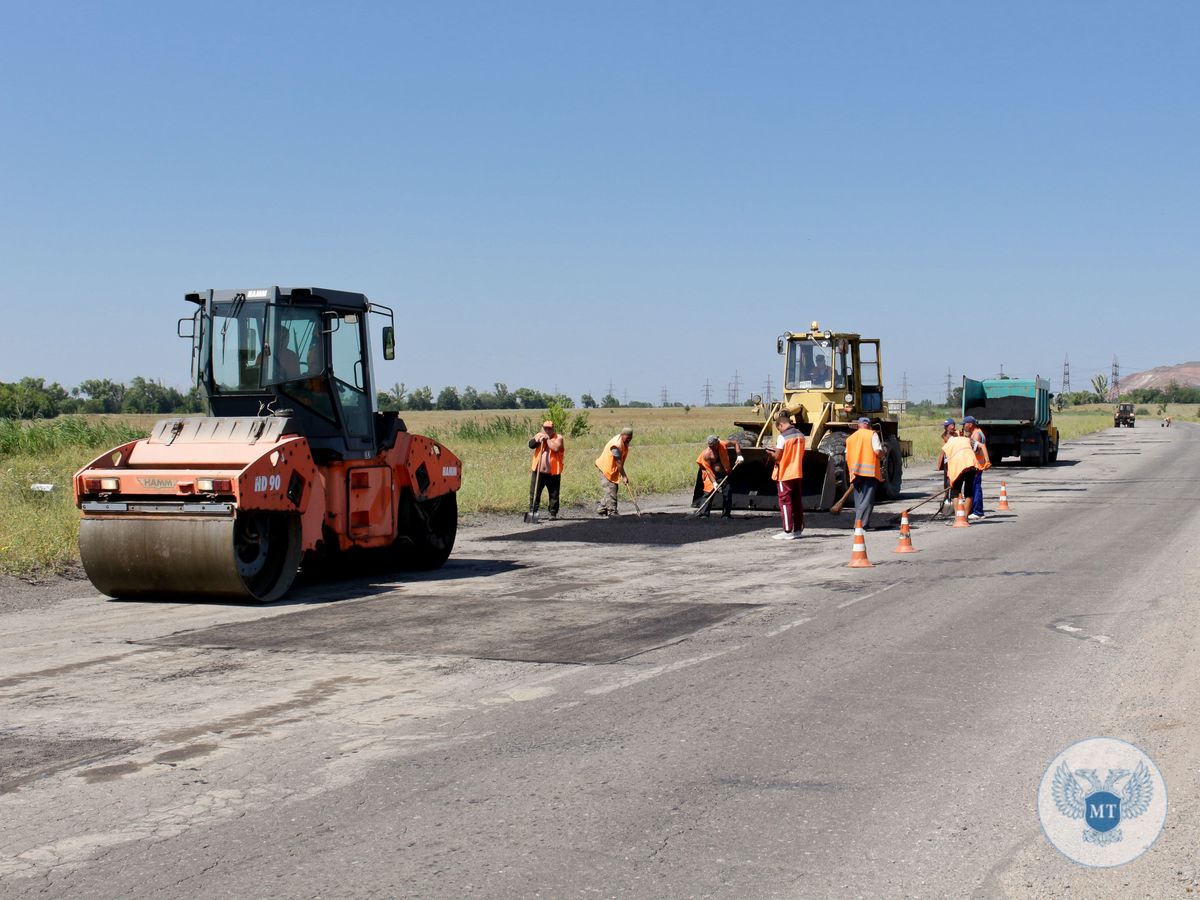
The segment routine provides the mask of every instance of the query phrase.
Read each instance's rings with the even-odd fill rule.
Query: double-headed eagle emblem
[[[1123,834],[1118,826],[1123,819],[1135,819],[1147,811],[1153,795],[1153,783],[1150,771],[1144,762],[1139,761],[1136,770],[1131,773],[1128,769],[1110,769],[1102,783],[1096,769],[1079,769],[1072,771],[1065,759],[1054,773],[1052,790],[1055,804],[1060,814],[1073,819],[1083,819],[1086,825],[1082,837],[1085,842],[1103,846],[1121,841]]]

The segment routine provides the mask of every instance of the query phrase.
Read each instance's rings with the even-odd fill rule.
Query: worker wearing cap
[[[860,521],[863,528],[868,528],[875,500],[876,487],[884,478],[885,451],[879,434],[872,429],[870,419],[861,416],[857,421],[858,428],[847,438],[846,447],[847,472],[853,492],[856,519]]]
[[[950,495],[956,497],[960,496],[965,498],[965,510],[967,515],[971,514],[974,491],[974,482],[977,472],[975,454],[968,436],[956,435],[948,438],[942,448],[941,457],[944,461],[950,483]]]
[[[616,516],[618,512],[618,490],[620,481],[629,484],[626,470],[633,433],[632,427],[627,426],[607,443],[594,463],[600,472],[603,496],[597,512],[600,516]]]
[[[740,445],[735,439],[723,443],[716,435],[709,435],[706,440],[706,446],[697,459],[702,479],[703,490],[707,495],[718,489],[718,484],[722,495],[722,518],[730,518],[732,507],[732,484],[728,477],[732,471],[733,466],[744,462]],[[699,516],[708,517],[712,504],[706,506]],[[733,465],[730,464],[730,451],[733,451],[735,458]]]
[[[805,436],[795,427],[787,413],[780,411],[774,421],[777,437],[775,447],[767,450],[774,460],[772,477],[777,483],[778,500],[782,522],[782,531],[772,537],[777,540],[794,540],[803,530],[804,524],[802,494],[802,477]]]
[[[542,429],[530,439],[528,446],[532,450],[529,513],[536,514],[539,508],[543,487],[548,491],[548,510],[552,520],[557,518],[560,502],[560,486],[565,454],[565,443],[563,437],[557,434],[553,420],[546,420],[543,424]]]
[[[963,435],[969,439],[976,458],[976,468],[970,517],[974,519],[984,519],[984,513],[982,487],[982,473],[991,466],[990,459],[986,444],[986,436],[973,416],[966,416],[963,420]]]

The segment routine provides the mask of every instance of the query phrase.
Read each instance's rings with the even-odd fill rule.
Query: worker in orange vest
[[[535,516],[539,508],[543,487],[548,491],[548,508],[551,520],[556,519],[559,509],[561,476],[564,464],[565,444],[563,437],[557,434],[553,420],[546,420],[539,432],[530,439],[528,446],[532,450],[529,512]]]
[[[976,473],[974,481],[972,510],[969,515],[973,519],[984,519],[984,512],[982,486],[982,473],[991,467],[990,459],[986,444],[986,436],[973,416],[966,416],[963,420],[963,434],[970,440],[976,459]]]
[[[597,512],[600,516],[618,516],[618,490],[620,481],[628,484],[629,480],[625,468],[628,461],[633,432],[632,427],[626,426],[620,433],[609,440],[595,461],[595,465],[599,470],[604,493]]]
[[[847,437],[845,452],[848,477],[852,486],[856,520],[860,521],[863,528],[868,528],[873,509],[877,484],[885,479],[884,468],[886,456],[880,436],[872,427],[869,417],[861,417],[857,420],[858,428]]]
[[[706,441],[706,446],[697,459],[702,479],[703,491],[708,494],[716,490],[719,484],[722,497],[722,518],[731,518],[732,502],[732,484],[728,477],[734,466],[744,462],[739,442],[735,440],[723,442],[715,435],[709,435]],[[711,509],[710,503],[699,516],[708,517]],[[730,451],[734,452],[735,459],[732,466],[730,462]]]
[[[956,435],[948,438],[942,449],[941,453],[944,458],[947,474],[951,484],[950,493],[952,497],[960,496],[965,498],[965,514],[970,515],[972,509],[976,472],[976,457],[969,438],[963,435]]]
[[[778,498],[783,530],[772,537],[777,540],[794,540],[803,530],[802,476],[805,447],[805,436],[794,426],[787,412],[781,412],[775,417],[776,443],[775,448],[767,448],[774,460],[772,477],[777,483]]]

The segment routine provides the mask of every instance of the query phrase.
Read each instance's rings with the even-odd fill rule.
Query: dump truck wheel
[[[902,487],[903,471],[903,456],[898,437],[890,435],[884,438],[884,445],[886,450],[885,479],[877,488],[880,498],[885,501],[899,499]]]
[[[419,570],[431,570],[439,568],[446,562],[453,548],[457,529],[457,499],[455,491],[421,502],[408,496],[401,507],[401,537],[408,540],[402,559],[407,568]]]

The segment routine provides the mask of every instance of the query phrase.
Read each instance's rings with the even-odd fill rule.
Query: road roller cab
[[[453,546],[457,522],[456,492],[461,484],[461,461],[433,439],[409,433],[397,414],[376,412],[368,317],[386,316],[382,337],[384,359],[394,359],[394,315],[361,294],[312,288],[242,290],[187,294],[198,309],[180,322],[179,333],[192,341],[193,374],[213,415],[158,421],[149,437],[112,449],[75,475],[75,495],[82,512],[80,551],[85,571],[98,589],[113,596],[187,594],[244,597],[268,602],[285,594],[302,562],[339,562],[351,552],[365,552],[397,567],[436,568],[444,563]]]

